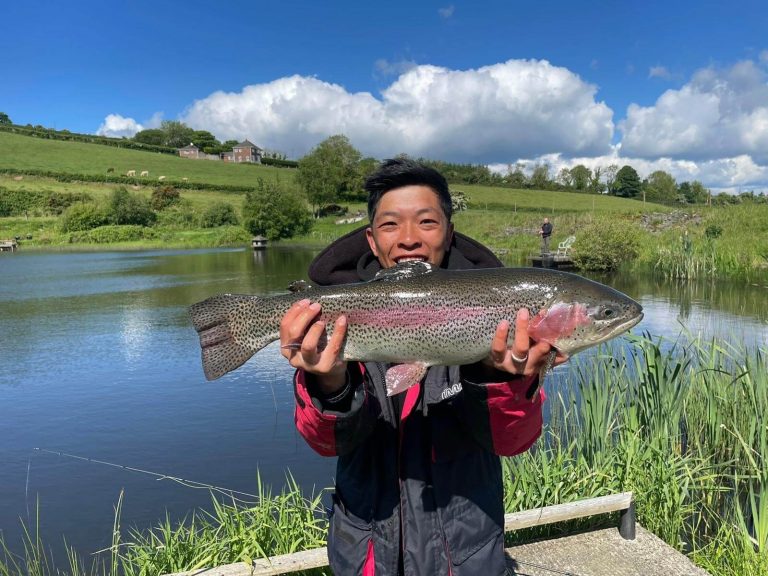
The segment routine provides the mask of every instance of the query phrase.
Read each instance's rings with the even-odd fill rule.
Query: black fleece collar
[[[323,250],[310,264],[308,273],[310,280],[319,285],[334,285],[371,280],[381,268],[379,262],[370,250],[365,233],[367,226],[363,226],[339,238]],[[463,269],[503,267],[501,261],[486,247],[475,240],[454,231],[453,240],[441,267],[454,270]]]

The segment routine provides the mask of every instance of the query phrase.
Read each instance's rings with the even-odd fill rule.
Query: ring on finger
[[[528,353],[526,352],[522,358],[515,355],[513,351],[510,351],[511,358],[515,363],[522,364],[526,362],[528,358]]]

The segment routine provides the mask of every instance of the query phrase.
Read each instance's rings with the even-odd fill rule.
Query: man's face
[[[402,261],[411,260],[427,261],[434,266],[440,266],[452,239],[453,225],[449,222],[440,205],[438,195],[429,187],[421,185],[411,185],[391,190],[383,194],[376,209],[374,218],[366,232],[368,242],[373,253],[378,259],[383,268],[389,268]]]

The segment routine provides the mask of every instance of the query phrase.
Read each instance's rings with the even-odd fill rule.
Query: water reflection
[[[51,448],[249,492],[255,489],[257,472],[269,483],[282,485],[287,467],[304,487],[318,489],[333,484],[334,461],[316,456],[296,434],[293,424],[292,371],[273,343],[238,370],[214,382],[205,381],[200,364],[198,339],[188,320],[187,306],[217,293],[275,294],[283,292],[292,281],[303,279],[316,250],[271,247],[267,250],[182,250],[81,254],[16,254],[0,256],[0,324],[3,328],[3,345],[0,349],[0,451],[0,527],[11,542],[20,534],[18,520],[40,495],[44,534],[51,543],[61,542],[61,534],[85,553],[109,545],[113,506],[122,487],[126,489],[124,525],[148,526],[168,512],[177,519],[196,506],[208,506],[209,494],[133,474],[54,457],[34,455],[34,447]],[[723,283],[669,284],[644,276],[598,278],[637,299],[645,307],[645,320],[633,330],[676,336],[683,325],[704,335],[743,334],[765,344],[767,329],[766,288]]]

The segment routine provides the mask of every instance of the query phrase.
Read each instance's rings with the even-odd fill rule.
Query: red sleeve
[[[519,377],[507,381],[484,383],[476,383],[472,380],[462,379],[463,393],[458,396],[453,406],[477,442],[490,451],[501,456],[511,456],[523,452],[532,446],[541,434],[543,421],[542,406],[546,397],[542,389],[537,389],[533,394],[531,399],[526,398],[526,393],[533,387],[538,386],[538,374],[523,378]]]
[[[538,374],[528,378],[507,382],[486,384],[489,423],[494,453],[505,456],[511,456],[525,451],[530,448],[540,435],[543,423],[542,406],[546,398],[544,391],[540,388],[535,391],[530,400],[526,398],[526,393],[531,386],[538,382]]]
[[[337,456],[351,452],[370,435],[377,421],[378,413],[377,404],[371,400],[362,381],[366,377],[364,365],[358,364],[360,372],[355,374],[351,402],[336,412],[330,407],[324,405],[322,400],[313,396],[308,386],[306,372],[297,370],[294,380],[295,398],[295,424],[298,431],[307,442],[315,451],[324,456]],[[350,364],[350,369],[356,365]]]
[[[295,422],[297,430],[312,448],[322,456],[336,456],[335,429],[336,415],[321,411],[315,405],[306,387],[304,370],[297,370],[294,381],[296,401],[295,410]]]

